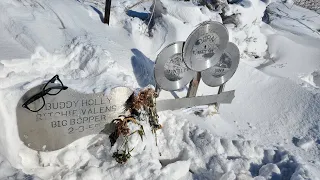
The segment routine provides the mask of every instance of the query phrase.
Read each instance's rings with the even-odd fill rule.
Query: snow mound
[[[300,7],[298,6],[286,3],[272,3],[267,8],[267,12],[270,17],[270,26],[264,24],[261,29],[267,38],[268,50],[263,59],[261,58],[254,62],[246,61],[246,63],[262,71],[271,76],[278,77],[288,78],[311,91],[318,93],[318,91],[313,89],[317,78],[315,77],[313,82],[312,76],[315,75],[320,66],[319,60],[320,52],[320,23],[320,16],[314,12]]]
[[[110,53],[98,46],[90,44],[83,38],[76,38],[60,52],[52,54],[41,48],[37,48],[35,54],[32,55],[30,59],[1,60],[2,70],[0,73],[1,81],[1,89],[6,89],[17,85],[27,80],[31,81],[36,77],[45,76],[45,78],[49,78],[55,74],[61,75],[63,79],[82,79],[86,78],[93,83],[98,81],[101,87],[108,87],[112,85],[116,86],[123,85],[131,86],[132,82],[132,72],[125,71],[111,58]],[[98,74],[110,73],[108,80],[104,79],[96,79]],[[28,89],[34,85],[34,83],[38,83],[42,81],[39,79],[32,84],[25,84],[23,89]],[[85,86],[79,87],[86,92],[91,92],[85,89]],[[9,76],[14,79],[17,79],[14,81],[10,80]]]
[[[260,179],[263,177],[266,179],[275,178],[290,179],[300,177],[311,178],[303,164],[288,152],[278,146],[271,149],[264,149],[252,141],[240,140],[231,140],[219,137],[211,134],[206,130],[200,128],[190,123],[186,118],[190,118],[188,114],[181,115],[170,111],[159,114],[161,122],[164,128],[158,131],[158,146],[156,146],[154,137],[150,132],[150,128],[147,123],[142,121],[145,131],[147,134],[142,142],[139,135],[134,136],[130,136],[130,141],[135,149],[129,161],[123,165],[117,163],[112,157],[117,145],[112,148],[107,137],[103,136],[97,136],[92,139],[90,144],[85,148],[80,148],[76,145],[70,146],[55,153],[37,152],[32,152],[29,154],[21,154],[21,158],[25,164],[25,171],[29,174],[33,174],[43,179],[58,179],[69,180],[77,178],[88,179],[200,179]],[[12,176],[16,171],[6,164],[8,162],[4,163],[12,172],[8,171],[5,177]]]
[[[319,33],[320,25],[320,16],[316,12],[288,3],[272,3],[268,6],[267,11],[270,17],[270,24],[274,27],[291,32],[298,35],[306,35],[317,38],[320,38],[320,31]]]
[[[5,125],[0,127],[0,133],[2,137],[0,141],[0,145],[1,152],[5,152],[5,156],[17,154],[20,149],[14,146],[20,146],[15,142],[20,142],[18,135],[14,112],[16,108],[17,103],[22,95],[31,88],[41,83],[57,74],[61,76],[62,81],[70,87],[84,93],[103,92],[107,92],[114,87],[121,86],[133,87],[137,84],[134,80],[134,73],[127,70],[118,65],[120,61],[114,61],[109,51],[103,49],[99,46],[93,45],[87,42],[86,38],[77,38],[59,52],[53,54],[49,53],[43,48],[37,48],[36,52],[28,59],[0,60],[1,69],[0,74],[0,93],[2,102],[7,101],[10,105],[3,106],[3,104],[0,105],[1,109],[1,114],[0,116],[1,122]],[[12,148],[17,152],[13,154],[13,150],[7,151]],[[13,118],[6,118],[11,115]],[[14,161],[18,160],[16,156]]]
[[[41,179],[31,175],[27,175],[25,174],[20,170],[18,170],[12,167],[10,163],[0,154],[0,179],[3,180],[41,180]]]
[[[316,0],[294,0],[294,3],[298,5],[307,9],[313,10],[319,13],[320,13],[320,2]]]
[[[309,149],[313,146],[315,142],[312,138],[308,137],[304,137],[300,139],[296,138],[294,138],[294,141],[295,145],[307,151]]]

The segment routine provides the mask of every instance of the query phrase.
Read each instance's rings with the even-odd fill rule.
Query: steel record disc
[[[218,62],[220,57],[225,49],[229,40],[229,36],[228,31],[224,25],[218,22],[207,21],[202,23],[190,34],[185,43],[183,50],[183,57],[186,64],[192,70],[200,72],[213,66]]]
[[[238,66],[240,57],[240,53],[238,47],[233,43],[229,42],[225,51],[221,57],[219,62],[214,66],[202,72],[201,73],[203,82],[207,85],[212,87],[216,87],[221,85],[227,82],[234,74],[235,73]]]
[[[177,90],[182,88],[190,82],[195,75],[195,72],[188,68],[184,62],[182,56],[182,51],[184,42],[176,42],[171,44],[170,44],[163,49],[158,55],[155,63],[154,72],[155,78],[157,85],[159,85],[161,89],[168,90]]]

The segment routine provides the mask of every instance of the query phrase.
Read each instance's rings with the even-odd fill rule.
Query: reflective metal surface
[[[195,72],[188,68],[184,62],[182,58],[182,56],[183,42],[177,42],[170,44],[163,49],[158,55],[155,64],[154,74],[157,85],[159,85],[161,89],[168,90],[177,90],[182,88],[190,82],[195,75]]]
[[[45,100],[45,104],[44,108],[37,112],[32,112],[22,107],[22,104],[29,98],[41,90],[42,85],[40,85],[27,92],[19,101],[16,109],[18,130],[20,138],[29,148],[42,151],[50,151],[59,149],[82,137],[93,134],[97,134],[109,123],[115,118],[124,112],[124,104],[134,91],[126,87],[120,87],[114,88],[106,97],[103,93],[87,94],[83,94],[69,88],[69,89],[62,91],[57,95],[53,96],[48,95],[44,96]],[[32,106],[37,106],[41,105],[36,100]]]
[[[219,62],[214,66],[202,72],[201,73],[203,82],[207,85],[213,87],[219,86],[227,82],[234,74],[235,73],[239,63],[240,55],[238,47],[234,44],[230,42],[229,42],[227,46],[227,48],[221,57]]]
[[[226,92],[222,92],[221,94],[217,95],[202,96],[187,98],[174,99],[166,100],[158,100],[156,106],[158,111],[171,110],[179,109],[181,108],[185,108],[202,105],[207,105],[215,103],[231,103],[235,96],[234,95],[234,91],[230,91]]]
[[[213,66],[218,62],[220,57],[225,49],[229,40],[228,31],[224,25],[218,22],[208,21],[202,23],[190,34],[185,43],[183,50],[183,57],[186,64],[189,68],[195,71],[202,71],[209,68]]]

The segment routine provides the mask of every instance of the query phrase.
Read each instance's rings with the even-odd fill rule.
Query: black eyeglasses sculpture
[[[123,114],[127,108],[127,101],[133,95],[133,91],[127,87],[117,87],[111,90],[109,94],[100,93],[84,94],[67,87],[63,84],[58,75],[49,80],[46,84],[37,86],[29,90],[19,101],[17,107],[17,121],[20,138],[29,148],[40,151],[51,151],[59,149],[82,137],[93,134],[97,134],[102,131],[107,132],[112,120]],[[231,103],[234,97],[234,91],[222,92],[221,88],[234,74],[239,62],[239,50],[235,44],[228,42],[228,33],[226,28],[222,24],[214,22],[206,22],[201,24],[191,33],[186,42],[178,42],[170,44],[161,51],[158,56],[155,65],[156,90],[178,90],[190,83],[192,88],[192,80],[195,76],[200,74],[203,78],[203,82],[208,85],[213,87],[220,86],[218,95],[212,95],[196,97],[190,97],[177,99],[157,100],[155,104],[156,111],[171,110],[190,107],[194,106],[225,103]]]
[[[55,75],[52,79],[47,82],[43,88],[42,91],[29,98],[26,102],[22,104],[22,108],[23,107],[33,112],[37,112],[41,110],[45,105],[45,101],[44,97],[45,95],[49,95],[53,96],[58,94],[63,90],[65,90],[69,88],[65,86],[64,86],[58,75]],[[33,103],[38,100],[39,100],[39,99],[41,100],[37,103]],[[39,107],[39,104],[43,104],[41,105]],[[56,83],[57,81],[58,83],[58,84]],[[33,106],[33,107],[30,106],[34,105]]]

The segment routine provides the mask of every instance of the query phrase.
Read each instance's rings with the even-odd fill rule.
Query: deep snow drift
[[[110,27],[100,22],[104,6],[104,0],[1,0],[0,5],[0,124],[0,179],[168,179],[293,179],[320,179],[320,158],[319,154],[320,128],[319,119],[320,115],[319,74],[320,40],[318,31],[320,27],[320,17],[314,12],[295,6],[279,3],[272,4],[267,8],[270,15],[270,26],[261,21],[267,4],[259,0],[245,1],[241,4],[229,4],[224,16],[234,15],[236,21],[226,25],[230,34],[230,40],[238,45],[241,52],[241,62],[235,75],[227,84],[226,89],[236,89],[236,97],[231,105],[221,105],[219,114],[215,114],[211,107],[200,107],[159,113],[159,119],[164,128],[158,131],[158,147],[151,134],[147,134],[143,141],[137,136],[132,136],[129,141],[135,148],[129,161],[123,165],[118,164],[112,157],[117,145],[112,148],[106,136],[94,135],[80,139],[63,149],[52,152],[36,152],[23,145],[18,136],[15,111],[17,103],[21,96],[31,88],[58,74],[66,85],[81,92],[87,93],[107,91],[116,86],[127,86],[135,89],[154,84],[153,75],[153,64],[157,54],[168,44],[177,41],[185,41],[190,32],[200,23],[207,20],[222,21],[220,14],[202,6],[195,6],[191,2],[163,0],[156,5],[155,18],[151,21],[141,19],[150,13],[151,1],[137,1],[113,0]],[[201,82],[198,95],[215,93],[218,89],[206,87]],[[171,92],[161,92],[161,99],[174,98]],[[185,89],[176,93],[180,98],[187,93]],[[142,121],[146,132],[150,132],[147,123]],[[139,17],[131,17],[133,13]],[[125,13],[130,8],[131,13]]]

